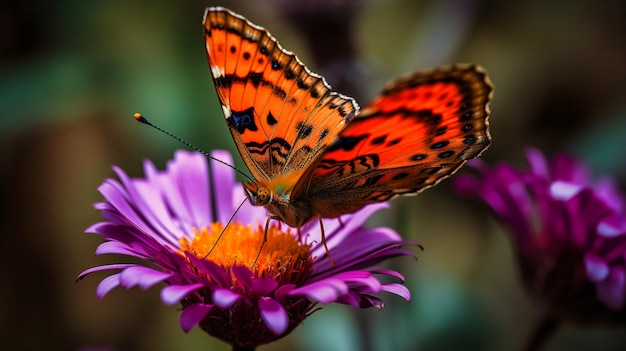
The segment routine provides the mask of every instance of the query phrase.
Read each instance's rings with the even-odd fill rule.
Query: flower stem
[[[522,350],[525,351],[534,351],[541,350],[545,344],[558,328],[560,324],[560,321],[548,315],[546,315],[538,321],[531,334],[530,334],[525,346]]]

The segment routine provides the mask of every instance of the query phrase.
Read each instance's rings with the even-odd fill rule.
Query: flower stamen
[[[239,222],[229,224],[226,228],[219,222],[215,222],[210,225],[201,229],[193,228],[193,238],[184,238],[180,240],[181,248],[179,253],[189,252],[200,258],[204,258],[224,267],[230,267],[236,265],[241,265],[245,266],[262,277],[268,277],[277,279],[286,275],[290,277],[293,272],[302,272],[304,267],[307,271],[313,262],[310,256],[310,245],[301,243],[297,238],[288,231],[283,231],[276,225],[268,227],[266,232],[262,226],[243,225]],[[266,243],[262,242],[266,235]]]

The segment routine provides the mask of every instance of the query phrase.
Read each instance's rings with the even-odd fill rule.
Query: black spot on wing
[[[413,161],[414,162],[423,160],[427,158],[427,155],[425,154],[416,154],[409,157],[409,161]]]
[[[339,150],[350,151],[354,149],[361,141],[369,136],[369,134],[365,134],[355,137],[341,137],[326,150],[331,151]]]
[[[284,100],[287,96],[286,92],[281,88],[276,86],[274,86],[274,87],[272,90],[273,95],[282,100]]]
[[[289,80],[291,80],[295,78],[296,77],[294,73],[291,69],[287,69],[286,71],[285,69],[285,78]]]
[[[439,172],[442,168],[441,166],[436,166],[434,167],[433,167],[429,169],[428,170],[428,174],[433,175]]]
[[[427,179],[428,181],[428,177],[424,177],[417,179],[415,182],[415,184],[419,186],[423,185],[426,181]]]
[[[276,71],[284,68],[284,67],[278,60],[274,59],[271,62],[271,66],[272,70]]]
[[[397,138],[395,139],[394,139],[388,142],[387,145],[388,147],[397,145],[399,143],[402,141],[402,138]]]
[[[438,154],[438,157],[442,159],[448,158],[454,155],[454,151],[450,150],[446,151],[445,151]]]
[[[258,127],[256,125],[254,115],[254,109],[255,108],[251,107],[243,111],[231,111],[232,115],[228,118],[228,122],[233,129],[237,130],[238,133],[243,134],[247,130],[253,131],[253,132],[258,130]]]
[[[462,114],[459,119],[460,122],[465,122],[471,119],[472,115],[472,113],[470,112],[466,112]]]
[[[317,143],[322,143],[322,142],[328,135],[330,131],[328,130],[330,129],[326,129],[322,130],[317,141]]]
[[[442,141],[435,143],[430,146],[431,149],[439,149],[444,147],[448,145],[449,143],[449,141],[445,140],[443,141]]]
[[[371,145],[380,145],[384,143],[386,139],[387,135],[385,135],[375,138],[371,141]]]
[[[306,84],[300,77],[298,80],[297,78],[297,84],[298,88],[302,90],[306,90],[310,89],[310,85]]]
[[[476,142],[476,138],[473,134],[469,134],[464,137],[463,143],[467,145],[472,145]]]
[[[314,127],[310,125],[303,122],[298,122],[296,126],[297,136],[298,139],[302,139],[308,137],[311,133]]]
[[[272,114],[271,111],[269,111],[266,120],[268,125],[271,126],[276,125],[274,124],[278,123],[278,122]]]
[[[263,74],[261,73],[250,72],[248,75],[248,81],[252,83],[255,88],[258,88],[259,84],[261,83],[263,78]]]
[[[231,86],[232,86],[233,80],[233,75],[223,75],[214,79],[214,83],[217,88],[227,88]]]

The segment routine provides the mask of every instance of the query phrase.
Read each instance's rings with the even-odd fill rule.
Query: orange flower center
[[[301,243],[288,231],[281,231],[279,226],[269,226],[267,234],[267,240],[263,246],[264,230],[259,224],[254,229],[252,225],[244,225],[240,223],[230,223],[226,228],[218,221],[201,229],[193,228],[194,234],[193,239],[185,238],[180,240],[181,247],[180,253],[189,252],[200,258],[209,260],[223,267],[229,267],[235,265],[244,265],[260,277],[269,277],[295,283],[292,278],[303,278],[302,274],[307,275],[313,262],[310,256],[310,245]]]

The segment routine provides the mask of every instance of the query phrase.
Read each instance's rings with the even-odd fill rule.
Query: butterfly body
[[[267,30],[224,8],[207,8],[204,20],[206,48],[216,90],[234,141],[253,179],[242,184],[252,205],[263,206],[276,218],[297,229],[315,217],[335,217],[358,210],[368,204],[387,200],[399,195],[413,195],[435,185],[455,172],[468,160],[481,154],[490,144],[488,121],[492,86],[483,69],[473,65],[452,65],[410,74],[393,80],[370,102],[361,110],[354,99],[333,91],[323,78],[307,69],[294,54],[282,48]]]

